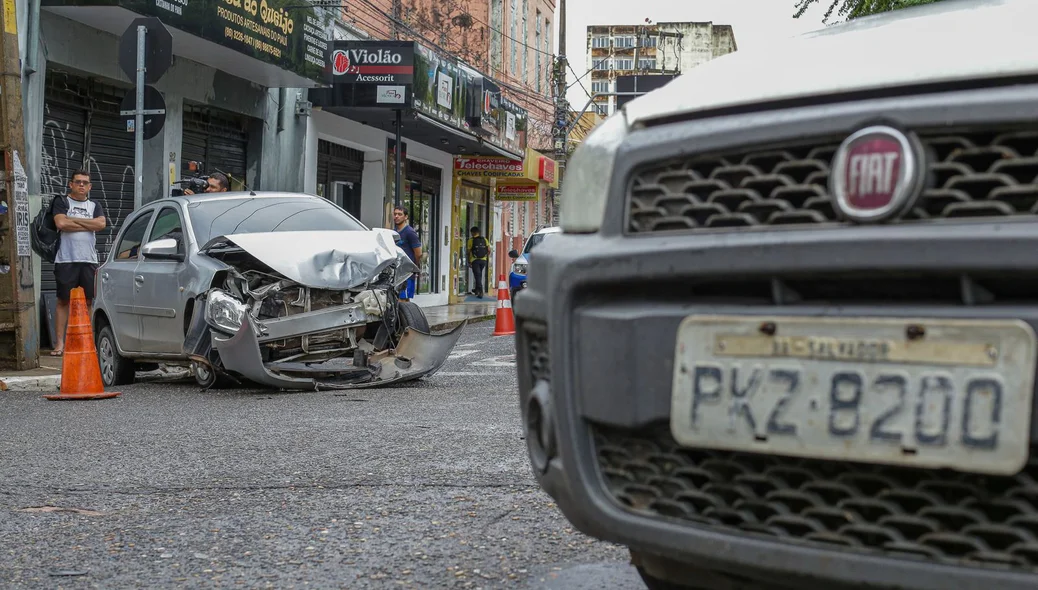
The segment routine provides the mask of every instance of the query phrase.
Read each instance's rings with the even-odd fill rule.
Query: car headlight
[[[512,268],[512,272],[519,275],[526,275],[528,266],[527,263],[520,263],[516,262],[518,263],[513,263]]]
[[[228,332],[235,333],[240,329],[245,318],[247,310],[244,304],[228,294],[219,290],[214,290],[209,293],[206,309],[206,319],[208,323]]]
[[[565,169],[559,213],[561,230],[568,233],[594,233],[601,228],[607,201],[608,189],[617,152],[621,142],[628,132],[624,111],[619,111],[605,120],[602,124],[595,128],[575,151]]]

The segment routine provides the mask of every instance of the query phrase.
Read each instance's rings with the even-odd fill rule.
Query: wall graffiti
[[[101,203],[106,215],[108,227],[97,235],[98,255],[103,255],[109,251],[122,220],[123,208],[121,204],[124,185],[132,186],[134,172],[132,166],[125,166],[113,175],[113,165],[103,166],[91,152],[87,130],[89,119],[87,113],[83,111],[83,125],[74,127],[67,121],[62,121],[59,116],[52,116],[50,104],[44,106],[44,135],[40,174],[41,193],[45,195],[60,195],[66,193],[71,174],[78,168],[84,168],[90,173],[92,182],[90,198]]]

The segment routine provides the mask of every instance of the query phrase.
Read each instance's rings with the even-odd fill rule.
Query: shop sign
[[[329,45],[327,30],[330,20],[325,12],[295,0],[41,0],[41,6],[49,7],[120,7],[144,16],[158,17],[165,25],[234,50],[244,55],[276,66],[317,82],[326,83],[328,76],[327,60]]]
[[[456,61],[453,57],[442,55],[420,44],[416,44],[414,59],[413,106],[414,110],[457,129],[471,133],[472,128],[466,115],[472,101],[470,89],[480,74]]]
[[[404,86],[412,83],[414,70],[414,42],[370,41],[335,41],[330,58],[331,64],[332,82],[336,84],[369,84],[383,87]]]
[[[500,201],[536,201],[539,196],[539,186],[535,184],[512,185],[508,184],[500,184],[497,186],[495,198]]]
[[[469,90],[469,109],[466,113],[466,119],[471,128],[482,136],[494,136],[500,133],[500,121],[502,117],[502,97],[500,87],[488,78],[480,75],[473,83]]]
[[[498,129],[486,141],[507,151],[520,154],[525,152],[527,145],[527,128],[528,116],[527,111],[514,102],[502,96],[500,100],[498,123]]]
[[[454,171],[456,176],[461,177],[504,178],[526,178],[524,161],[502,157],[486,156],[470,157],[457,155],[454,159]]]
[[[351,41],[342,40],[333,42],[329,57],[329,71],[333,88],[310,90],[312,103],[322,106],[408,109],[410,104],[414,70],[415,43],[411,41]]]
[[[539,157],[538,170],[538,179],[552,184],[555,180],[555,160],[542,156]]]

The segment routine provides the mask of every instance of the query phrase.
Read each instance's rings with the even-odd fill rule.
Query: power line
[[[405,22],[389,15],[376,6],[369,0],[361,0],[362,3],[372,8],[376,14],[382,15],[391,21],[395,22],[409,32],[423,40],[431,46],[451,56],[451,51],[430,40],[424,35],[418,32]],[[510,85],[485,74],[469,64],[465,64],[469,67],[484,76],[490,79],[502,87],[524,96],[531,100],[538,102],[551,102],[545,97],[541,97]]]
[[[588,91],[581,81],[581,78],[577,78],[577,83],[579,83],[582,88],[589,99],[593,98],[592,94]],[[567,60],[567,65],[575,77],[577,74],[570,63]]]

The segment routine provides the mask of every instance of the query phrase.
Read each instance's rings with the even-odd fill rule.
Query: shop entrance
[[[355,217],[360,218],[361,210],[361,181],[364,162],[364,152],[323,140],[318,140],[317,179],[317,194],[334,202]]]
[[[492,288],[488,283],[490,268],[489,264],[492,259],[494,243],[491,233],[489,212],[490,188],[465,181],[460,186],[460,202],[458,214],[458,220],[461,238],[458,243],[461,266],[464,272],[459,272],[456,294],[463,297],[471,293],[474,288],[474,277],[471,269],[468,248],[468,240],[471,236],[470,231],[473,226],[479,227],[481,235],[486,238],[491,251],[488,257],[488,267],[483,271],[482,282],[484,295]]]
[[[441,169],[408,159],[406,163],[406,176],[400,202],[408,214],[410,224],[420,238],[422,245],[422,259],[419,264],[421,271],[415,294],[431,294],[439,291],[436,276],[440,251],[438,232],[440,212]]]

